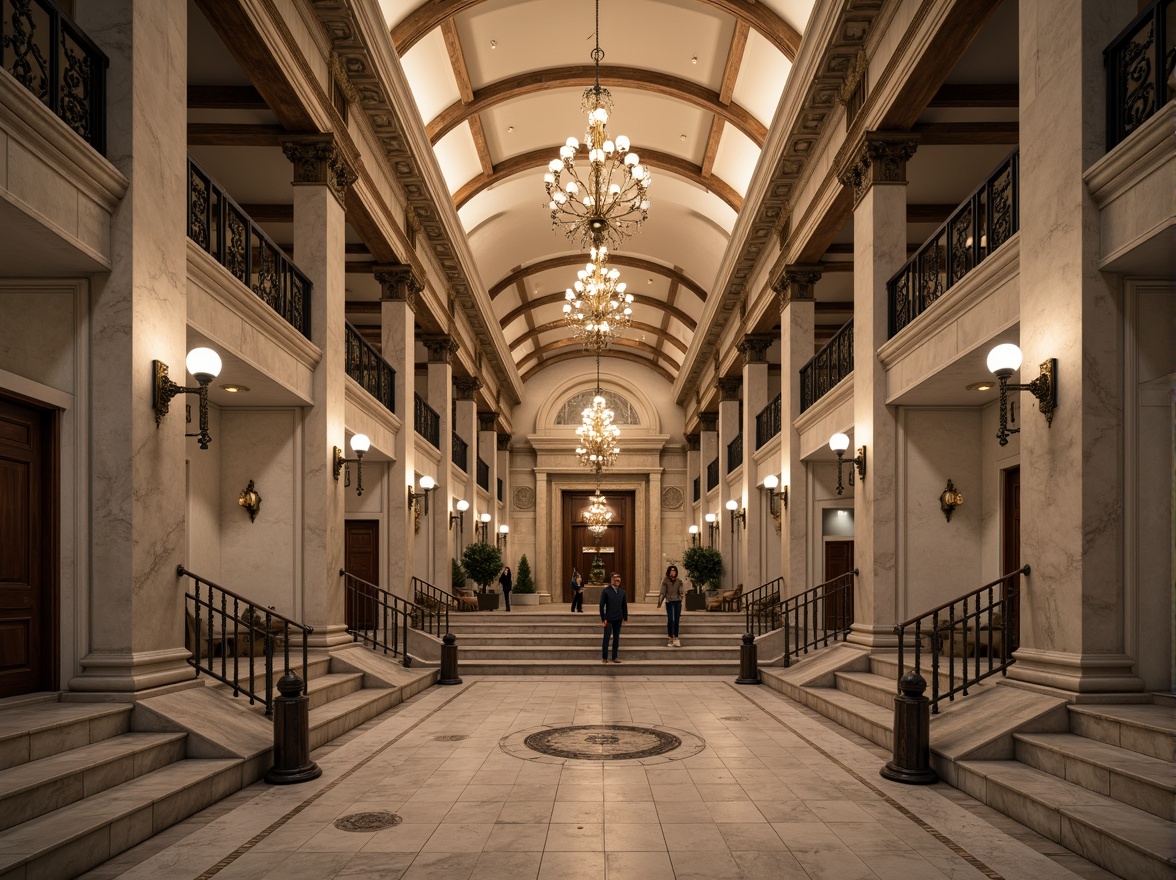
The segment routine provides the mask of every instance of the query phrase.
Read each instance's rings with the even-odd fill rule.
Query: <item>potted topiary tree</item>
[[[531,568],[525,553],[519,561],[512,593],[512,601],[519,605],[538,605],[539,603]]]
[[[478,596],[479,610],[498,610],[500,598],[499,592],[488,592],[487,587],[496,581],[503,567],[501,551],[495,546],[481,542],[468,544],[463,551],[462,560],[463,567],[469,578],[479,586]]]
[[[701,546],[691,546],[684,552],[683,565],[692,587],[686,596],[685,606],[686,610],[705,610],[706,597],[702,591],[713,588],[717,589],[721,581],[723,570],[721,553],[714,548]]]

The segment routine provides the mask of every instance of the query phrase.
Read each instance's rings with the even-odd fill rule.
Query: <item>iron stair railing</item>
[[[793,658],[842,639],[849,633],[853,622],[853,581],[860,571],[854,569],[783,601],[779,605],[780,620],[784,633],[784,666],[790,666]]]
[[[742,598],[744,605],[746,626],[744,631],[757,637],[780,627],[780,614],[779,607],[785,579],[779,577],[744,594]]]

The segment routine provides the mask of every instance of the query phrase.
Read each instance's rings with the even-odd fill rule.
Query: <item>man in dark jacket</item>
[[[619,639],[622,623],[627,620],[627,599],[625,591],[621,586],[621,577],[619,573],[613,572],[610,579],[610,584],[602,590],[599,607],[603,630],[602,653],[602,663],[609,663],[609,644],[612,640],[611,662],[616,663],[622,662],[617,658],[619,647]]]

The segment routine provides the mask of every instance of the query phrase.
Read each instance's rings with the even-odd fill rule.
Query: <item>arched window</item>
[[[582,423],[582,411],[591,406],[596,391],[584,390],[570,397],[556,414],[555,425],[578,425]],[[602,390],[601,394],[605,399],[608,407],[613,410],[614,416],[613,423],[617,425],[640,425],[640,420],[636,410],[627,399],[609,390]]]

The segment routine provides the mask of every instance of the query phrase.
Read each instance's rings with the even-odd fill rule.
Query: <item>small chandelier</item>
[[[582,410],[582,425],[575,430],[578,440],[576,453],[581,463],[598,475],[606,468],[614,464],[619,456],[620,450],[618,443],[620,428],[612,424],[614,415],[601,391],[599,377],[599,352],[597,358],[597,382],[592,405]]]
[[[607,244],[616,247],[646,220],[649,206],[647,191],[652,179],[636,153],[631,151],[629,139],[622,134],[611,140],[606,133],[606,124],[612,108],[611,93],[600,85],[599,66],[605,54],[599,44],[599,0],[596,4],[596,44],[591,56],[595,65],[595,84],[584,91],[581,108],[589,116],[584,145],[588,162],[578,170],[573,161],[582,144],[574,137],[569,137],[560,151],[560,158],[551,160],[544,178],[553,228],[562,229],[569,239],[583,247],[590,245],[595,248]]]
[[[626,293],[626,282],[619,282],[619,270],[607,268],[608,251],[604,245],[592,249],[590,262],[577,273],[578,279],[565,293],[566,302],[563,307],[565,324],[570,327],[576,339],[582,342],[585,348],[600,352],[631,325],[633,295]]]
[[[590,532],[597,536],[602,535],[611,524],[614,514],[607,505],[606,498],[600,494],[600,490],[598,486],[595,495],[590,498],[590,507],[583,512],[582,517],[587,525]]]

